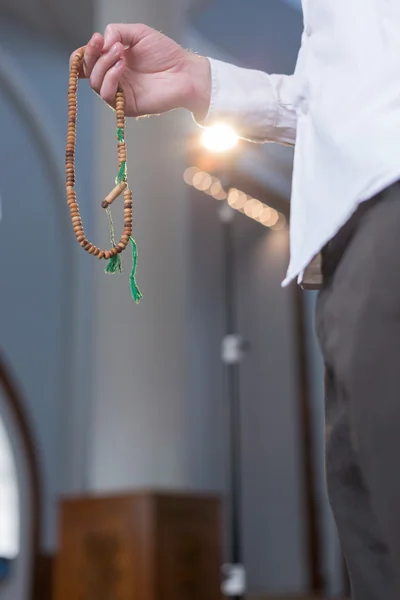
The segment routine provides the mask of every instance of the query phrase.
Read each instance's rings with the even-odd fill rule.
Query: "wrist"
[[[200,122],[204,120],[208,113],[211,99],[211,87],[212,89],[210,64],[207,58],[188,52],[185,68],[185,77],[186,83],[183,95],[183,107],[192,112],[196,120]]]

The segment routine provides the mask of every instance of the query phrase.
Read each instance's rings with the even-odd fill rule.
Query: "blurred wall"
[[[0,26],[1,51],[0,119],[2,134],[0,138],[0,191],[2,202],[2,220],[0,224],[0,251],[3,257],[1,280],[0,339],[1,350],[19,383],[38,444],[43,476],[43,486],[45,503],[43,541],[45,548],[53,549],[55,540],[55,514],[57,497],[67,488],[67,472],[68,424],[73,386],[72,357],[77,340],[74,336],[75,300],[74,293],[78,276],[75,266],[75,255],[64,195],[63,157],[64,135],[66,123],[66,90],[68,55],[63,49],[32,34],[25,29],[3,20]],[[81,121],[81,169],[87,172],[90,167],[91,112],[89,95],[83,91],[80,111]],[[91,178],[80,178],[79,191],[83,197],[91,200]],[[90,214],[83,201],[83,214],[90,222]]]
[[[4,21],[0,28],[4,56],[8,70],[18,76],[24,98],[39,116],[47,150],[11,96],[0,86],[1,151],[0,182],[4,218],[0,223],[0,251],[4,257],[12,255],[12,266],[1,270],[0,344],[21,385],[39,445],[44,475],[45,505],[44,546],[51,551],[55,544],[55,506],[59,493],[91,490],[107,491],[139,485],[181,486],[226,492],[227,409],[222,393],[220,343],[223,332],[220,232],[215,203],[202,195],[188,196],[181,177],[185,164],[185,134],[189,117],[177,113],[128,125],[129,170],[137,204],[135,231],[140,251],[138,279],[146,296],[141,307],[131,306],[126,277],[110,278],[103,276],[101,265],[77,249],[71,234],[62,185],[68,50]],[[296,399],[290,293],[279,288],[287,262],[286,241],[245,226],[239,237],[238,293],[241,331],[253,346],[243,366],[244,516],[246,558],[251,592],[302,591],[306,583],[306,567],[302,553],[304,538]],[[217,1],[197,25],[246,65],[291,72],[302,17],[290,7],[273,0],[278,23],[289,21],[290,46],[271,34],[280,30],[268,16],[268,5],[253,1],[248,6],[249,15],[265,10],[268,35],[262,22],[251,51],[236,0],[230,4],[230,27],[224,22],[227,6]],[[96,203],[114,176],[113,115],[82,84],[79,109],[78,190],[88,235],[107,240],[106,225]],[[108,20],[143,20],[179,38],[183,33],[183,18],[177,21],[169,5],[160,11],[156,2],[136,3],[120,1],[112,6],[105,2],[96,25],[101,26]],[[267,53],[262,41],[269,40],[271,51]],[[315,370],[315,383],[320,375],[320,365]],[[14,244],[17,231],[21,246]]]

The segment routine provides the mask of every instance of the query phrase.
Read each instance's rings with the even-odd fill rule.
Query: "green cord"
[[[132,270],[130,276],[130,284],[131,296],[135,303],[139,303],[143,296],[138,287],[136,281],[137,260],[138,256],[137,244],[134,239],[130,237],[132,252]],[[109,274],[122,273],[122,262],[119,254],[114,255],[116,256],[111,257],[105,269],[105,273]],[[127,172],[126,163],[125,161],[121,163],[116,179],[116,184],[127,181]],[[115,230],[110,207],[107,207],[106,211],[109,219],[110,235],[112,246],[115,247]],[[117,138],[120,142],[124,142],[123,128],[117,128]]]
[[[123,161],[119,169],[118,174],[116,178],[115,183],[118,184],[122,182],[126,182],[127,180],[127,174],[126,163],[127,162]]]
[[[135,241],[131,236],[130,239],[132,250],[132,269],[130,277],[130,284],[132,299],[137,303],[139,303],[143,296],[138,287],[136,281],[137,258],[138,256],[137,246]]]
[[[117,137],[118,141],[123,143],[125,141],[124,138],[123,130],[122,128],[118,128],[117,131]]]

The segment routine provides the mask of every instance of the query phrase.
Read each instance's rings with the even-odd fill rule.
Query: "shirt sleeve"
[[[210,106],[206,118],[198,124],[205,127],[211,126],[216,122],[223,122],[231,125],[240,137],[255,142],[276,142],[294,146],[296,137],[297,116],[293,104],[295,92],[294,87],[294,76],[280,75],[269,75],[264,72],[241,68],[224,62],[209,58],[212,80],[212,90]]]

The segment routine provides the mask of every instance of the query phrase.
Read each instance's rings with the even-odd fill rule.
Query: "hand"
[[[137,24],[114,24],[108,25],[103,36],[97,33],[93,35],[86,48],[80,76],[89,79],[91,86],[110,106],[114,106],[116,90],[119,84],[125,91],[126,115],[135,117],[152,114],[158,114],[177,108],[187,108],[200,120],[205,117],[209,106],[211,91],[211,78],[208,60],[185,50],[171,39],[149,27]]]

